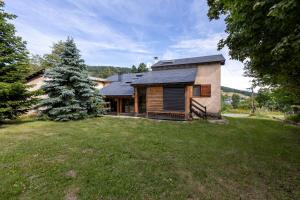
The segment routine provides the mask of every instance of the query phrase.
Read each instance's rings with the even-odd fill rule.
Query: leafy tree
[[[258,105],[260,108],[265,107],[271,109],[273,109],[275,106],[275,102],[270,89],[266,88],[260,88],[255,98],[258,104]]]
[[[93,76],[97,77],[106,78],[112,75],[120,73],[131,73],[131,68],[126,67],[122,67],[106,66],[88,66],[88,70],[90,75]]]
[[[236,94],[233,94],[232,97],[232,106],[234,109],[238,108],[240,101],[240,96]]]
[[[33,55],[31,55],[29,59],[29,74],[31,74],[40,70],[45,69],[43,66],[43,61],[44,63],[43,57],[39,56],[41,55],[35,54]]]
[[[41,64],[44,69],[46,69],[54,67],[58,65],[61,61],[61,54],[63,53],[64,49],[64,42],[61,40],[56,43],[53,43],[52,50],[50,54],[45,54],[43,57]]]
[[[245,66],[246,74],[256,79],[258,84],[271,86],[276,88],[279,86],[287,92],[294,94],[300,99],[300,24],[300,16],[299,12],[300,8],[300,4],[298,0],[255,0],[251,1],[239,0],[208,0],[209,9],[208,16],[211,20],[225,16],[226,32],[228,36],[220,41],[218,47],[220,49],[228,45],[230,57],[244,62]]]
[[[59,60],[55,67],[48,70],[44,76],[48,79],[42,88],[49,97],[49,98],[43,100],[40,106],[43,108],[43,114],[54,120],[61,121],[73,120],[85,118],[91,116],[96,116],[101,115],[104,111],[104,102],[101,96],[94,87],[92,81],[88,78],[88,74],[86,66],[80,55],[75,43],[74,43],[73,39],[68,38],[64,45],[63,51],[61,52]]]
[[[137,73],[138,71],[137,67],[134,65],[132,65],[131,72],[132,73]]]
[[[16,18],[16,15],[11,14],[4,12],[4,2],[0,1],[0,68],[0,120],[10,119],[14,119],[18,116],[28,111],[29,108],[35,103],[37,99],[33,97],[36,93],[28,91],[28,86],[25,85],[25,78],[29,70],[29,63],[28,52],[26,49],[26,43],[22,39],[22,38],[15,35],[16,31],[14,25],[8,22],[8,21]]]
[[[137,70],[138,73],[144,72],[148,72],[149,71],[145,63],[140,63]]]

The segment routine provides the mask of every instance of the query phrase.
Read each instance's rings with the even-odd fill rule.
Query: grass
[[[71,122],[25,121],[0,127],[0,199],[175,199],[300,199],[300,128],[265,119],[239,118],[229,118],[229,124],[221,125],[200,121],[187,122],[153,121],[142,119],[126,119],[107,117]]]

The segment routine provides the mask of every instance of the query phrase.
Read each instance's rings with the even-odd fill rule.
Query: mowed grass
[[[106,117],[71,122],[27,121],[0,127],[0,199],[130,199],[300,199],[300,128],[270,120],[261,119],[235,118],[229,119],[229,124],[225,125],[212,124],[204,121],[182,122],[162,121],[162,122],[143,119],[130,119]]]

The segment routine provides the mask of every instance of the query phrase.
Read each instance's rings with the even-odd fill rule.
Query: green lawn
[[[107,117],[70,122],[26,121],[0,127],[0,199],[117,199],[270,199],[300,199],[300,128],[265,119],[231,118],[228,125],[219,125],[201,121],[186,122],[154,121],[143,119],[126,119]]]

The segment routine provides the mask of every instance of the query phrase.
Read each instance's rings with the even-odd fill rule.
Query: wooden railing
[[[184,112],[147,112],[147,117],[150,118],[160,119],[177,120],[185,120],[186,118],[186,116]]]
[[[207,111],[206,106],[204,106],[194,99],[192,97],[190,100],[190,110],[191,114],[195,114],[195,115],[204,119],[207,119]]]

